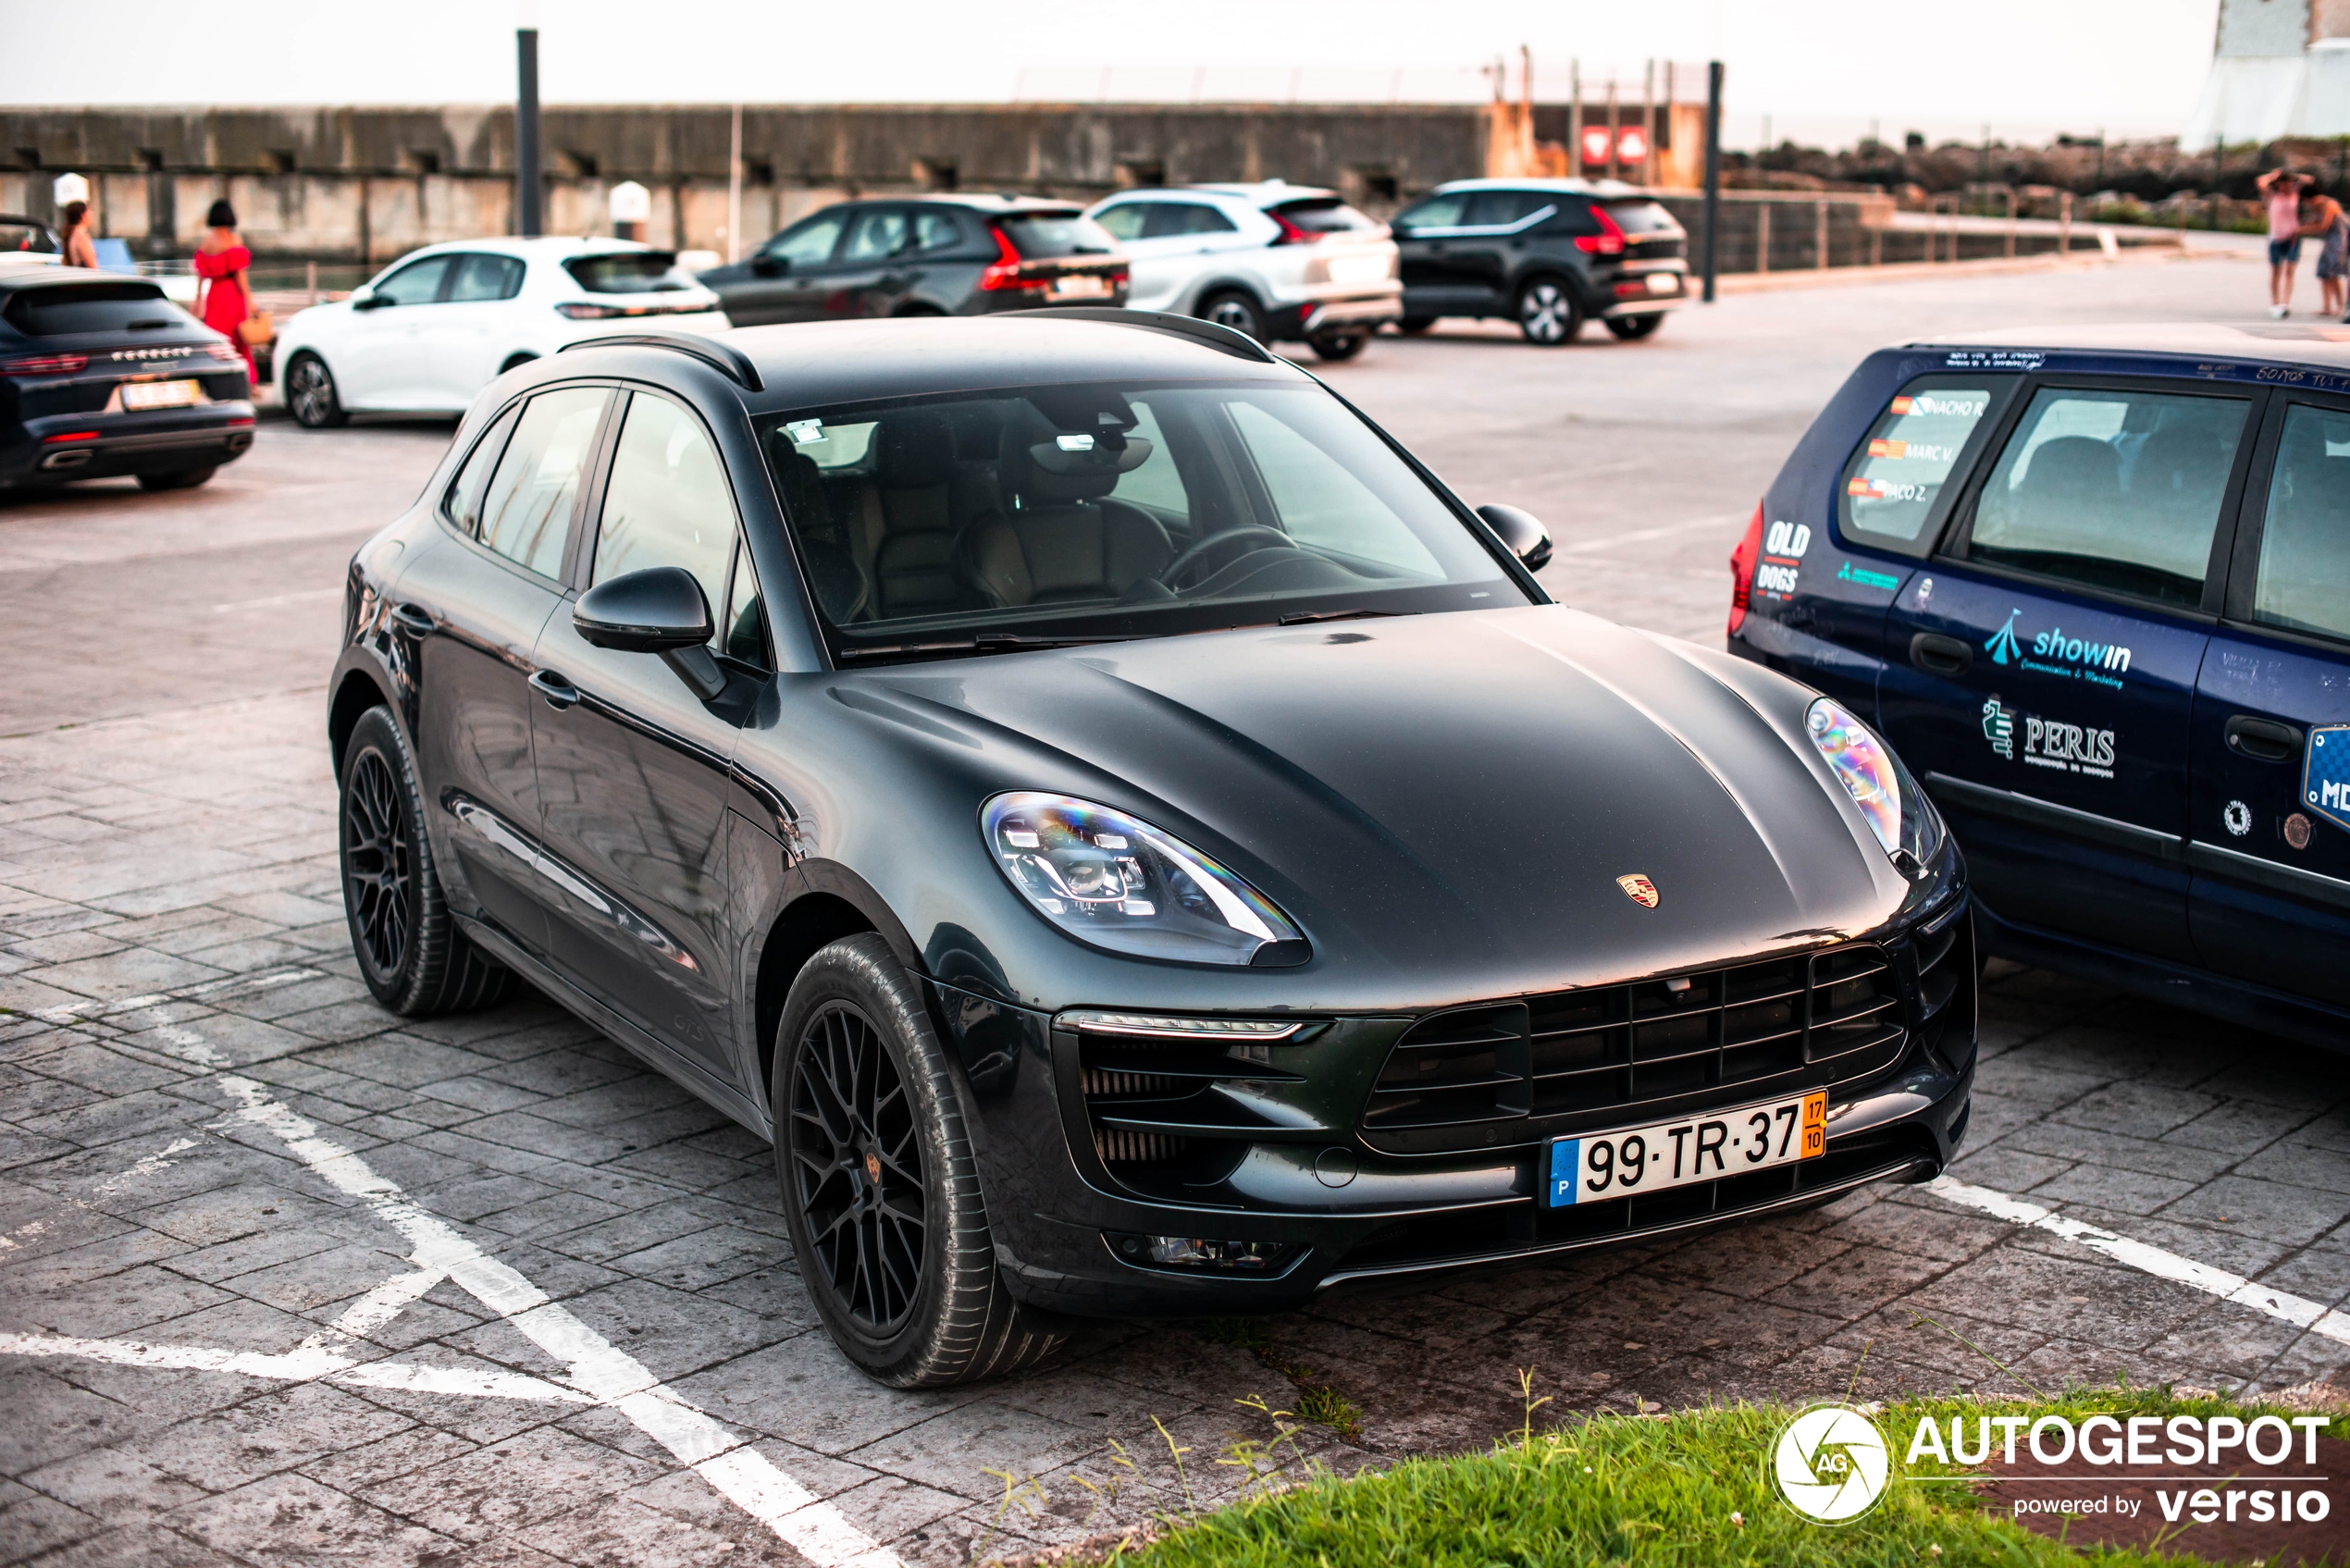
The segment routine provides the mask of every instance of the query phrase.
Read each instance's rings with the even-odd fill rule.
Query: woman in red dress
[[[253,315],[251,293],[245,272],[253,261],[250,250],[240,241],[235,231],[236,216],[229,201],[218,200],[212,204],[206,217],[208,231],[193,259],[194,271],[202,282],[197,314],[206,326],[224,334],[244,353],[250,380],[258,380],[252,347],[244,341],[238,328]]]

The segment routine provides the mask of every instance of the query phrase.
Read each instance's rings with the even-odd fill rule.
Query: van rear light
[[[0,374],[31,377],[75,374],[83,370],[88,363],[86,354],[57,354],[21,359],[0,364]]]
[[[100,438],[101,432],[96,430],[85,430],[53,434],[43,437],[43,444],[49,444],[93,440]]]
[[[1577,237],[1574,241],[1577,248],[1588,253],[1609,255],[1623,254],[1626,247],[1626,240],[1623,230],[1603,207],[1594,205],[1589,210],[1601,226],[1602,233]]]
[[[1022,290],[1049,289],[1051,280],[1046,276],[1023,274],[1023,259],[1002,227],[990,226],[989,232],[998,249],[999,259],[984,267],[977,283],[980,290],[991,291],[1008,290]]]
[[[1761,554],[1764,525],[1763,504],[1760,502],[1744,537],[1729,559],[1733,575],[1733,589],[1725,635],[1734,636],[1738,633],[1749,611],[1754,574]]]

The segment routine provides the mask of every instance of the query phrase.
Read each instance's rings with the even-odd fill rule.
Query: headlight
[[[1012,884],[1049,920],[1077,939],[1115,951],[1156,959],[1235,965],[1282,966],[1304,963],[1310,953],[1298,929],[1265,896],[1206,856],[1129,815],[1069,796],[1019,791],[994,796],[983,807],[982,824],[988,846]]]
[[[1888,747],[1832,698],[1820,698],[1807,710],[1806,731],[1838,781],[1858,806],[1884,849],[1908,875],[1918,875],[1940,847],[1945,830],[1936,810]]]

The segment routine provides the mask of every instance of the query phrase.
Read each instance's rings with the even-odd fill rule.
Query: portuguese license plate
[[[200,394],[200,384],[192,378],[165,381],[124,384],[120,389],[122,408],[130,411],[192,406],[197,401]]]
[[[1666,1190],[1818,1157],[1824,1154],[1827,1094],[1821,1091],[1796,1097],[1621,1131],[1553,1139],[1549,1145],[1543,1205],[1564,1207]]]
[[[1651,295],[1665,295],[1678,292],[1680,286],[1677,275],[1665,273],[1649,275],[1646,285]]]
[[[1078,299],[1105,297],[1111,291],[1107,278],[1094,275],[1070,275],[1058,278],[1053,283],[1048,292],[1054,299]]]

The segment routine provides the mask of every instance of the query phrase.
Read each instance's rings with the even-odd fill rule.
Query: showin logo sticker
[[[2123,686],[2121,677],[2130,671],[2134,655],[2131,647],[2068,636],[2060,626],[2032,636],[2028,650],[2014,628],[2021,611],[2012,609],[2007,622],[1984,645],[1994,663],[2004,666],[2013,663],[2032,672],[2084,680],[2118,690]]]
[[[2339,826],[2350,830],[2350,724],[2313,728],[2307,740],[2303,784],[2303,803],[2312,811]]]
[[[1769,1467],[1775,1488],[1790,1509],[1814,1523],[1841,1525],[1869,1512],[1884,1496],[1892,1472],[1889,1449],[1877,1426],[1861,1412],[1841,1404],[1823,1403],[1800,1411],[1781,1429],[1770,1453]]]
[[[2019,643],[2013,630],[2014,621],[2021,613],[2019,609],[2012,611],[2007,622],[1984,646],[1991,655],[1994,662],[2004,667],[2020,657]]]

